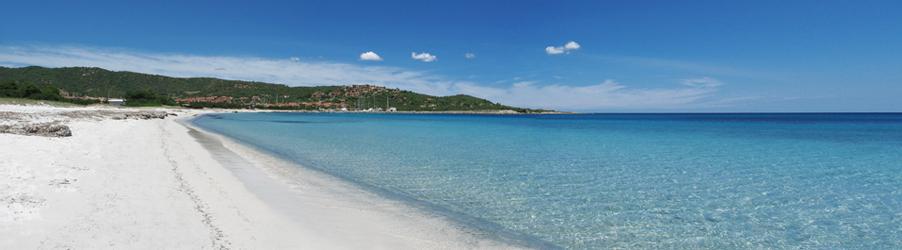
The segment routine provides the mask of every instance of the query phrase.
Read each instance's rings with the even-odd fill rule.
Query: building
[[[125,99],[111,98],[106,101],[111,105],[116,106],[121,106],[125,104]]]

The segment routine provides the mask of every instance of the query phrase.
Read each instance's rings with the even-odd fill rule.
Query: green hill
[[[217,79],[218,78],[180,78],[130,72],[119,72],[96,68],[83,67],[49,68],[33,66],[18,68],[0,67],[0,82],[27,84],[33,84],[40,88],[52,87],[58,89],[64,98],[76,100],[99,100],[108,97],[160,98],[152,103],[165,103],[199,107],[256,108],[285,109],[334,109],[345,108],[351,110],[393,107],[400,111],[484,111],[513,110],[519,112],[538,112],[543,111],[511,107],[466,95],[445,96],[441,97],[426,95],[404,90],[368,85],[301,87],[289,87],[285,85],[259,82]]]

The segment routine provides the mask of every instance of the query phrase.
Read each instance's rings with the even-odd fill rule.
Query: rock
[[[5,133],[35,136],[56,137],[69,137],[73,135],[69,127],[65,125],[52,123],[40,123],[38,124],[27,124],[5,125],[0,126],[0,133]]]
[[[164,119],[171,114],[168,114],[170,113],[159,111],[141,111],[139,112],[134,112],[124,113],[125,118],[123,119],[136,119],[140,120],[159,119]]]

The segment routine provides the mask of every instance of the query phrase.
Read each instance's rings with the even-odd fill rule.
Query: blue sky
[[[16,1],[4,3],[4,22],[0,22],[0,65],[89,66],[179,76],[206,76],[275,82],[292,85],[371,83],[441,95],[466,93],[513,105],[580,111],[626,112],[633,111],[902,111],[902,1],[621,1],[399,1],[377,2],[327,1],[290,2],[168,1]],[[412,59],[413,52],[436,56],[432,62]],[[361,54],[372,50],[382,61],[361,60]],[[580,48],[564,49],[563,45],[573,40]]]

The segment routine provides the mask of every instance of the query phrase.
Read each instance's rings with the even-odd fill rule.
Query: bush
[[[51,86],[39,86],[29,83],[21,83],[13,81],[7,81],[0,84],[0,97],[22,98],[57,101],[64,99],[60,96],[58,89]]]
[[[19,88],[17,83],[13,81],[6,81],[4,82],[0,82],[0,97],[21,97],[21,93],[19,92]]]
[[[138,91],[132,91],[126,92],[125,99],[126,99],[125,106],[153,106],[172,105],[176,105],[174,101],[170,98],[162,95],[159,95],[149,90],[142,90]]]
[[[0,97],[33,99],[38,100],[59,101],[83,105],[99,103],[97,100],[77,99],[73,99],[63,98],[60,94],[58,89],[49,85],[40,86],[29,83],[25,83],[13,81],[0,82]]]

